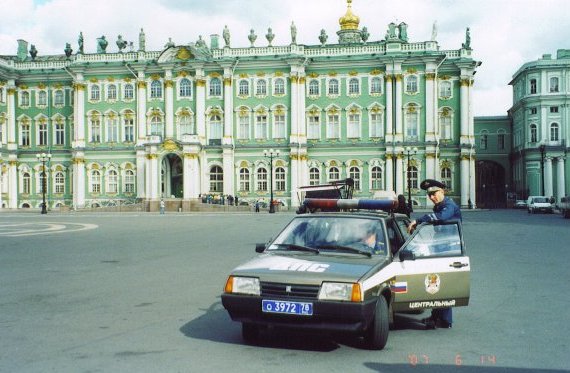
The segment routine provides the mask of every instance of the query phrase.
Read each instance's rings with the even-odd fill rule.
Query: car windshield
[[[533,201],[535,203],[548,203],[548,202],[547,198],[541,197],[539,198],[534,198]]]
[[[370,256],[387,255],[384,230],[382,222],[378,219],[362,217],[342,217],[334,216],[328,217],[318,216],[296,217],[269,246],[267,250],[280,250],[313,252],[317,254],[330,253],[344,253],[356,255]]]

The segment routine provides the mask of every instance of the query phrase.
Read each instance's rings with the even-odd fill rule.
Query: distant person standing
[[[459,206],[450,198],[445,196],[445,184],[435,180],[427,179],[420,183],[421,189],[426,190],[429,198],[434,204],[433,213],[427,214],[417,219],[412,221],[408,227],[409,234],[415,229],[417,225],[426,222],[457,220],[462,220],[461,212]],[[452,308],[441,308],[439,309],[433,309],[430,317],[423,320],[427,328],[452,328]]]
[[[258,200],[255,203],[255,212],[258,213],[260,212],[260,204]]]
[[[163,199],[161,199],[160,202],[160,214],[165,214],[165,203]]]

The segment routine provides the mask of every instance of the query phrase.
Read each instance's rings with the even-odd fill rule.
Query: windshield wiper
[[[286,250],[292,250],[303,251],[312,252],[319,255],[320,251],[316,248],[315,248],[299,245],[288,243],[281,243],[279,244],[274,244],[277,246],[282,246],[286,248]]]
[[[346,246],[338,245],[321,245],[323,246],[319,246],[319,248],[324,249],[331,249],[340,251],[344,251],[356,253],[364,255],[371,257],[372,253],[368,251],[362,250],[355,248]]]

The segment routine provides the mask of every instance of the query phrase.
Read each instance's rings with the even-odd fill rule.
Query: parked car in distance
[[[527,200],[527,209],[528,213],[544,212],[549,213],[553,213],[553,207],[548,198],[544,196],[530,196]]]
[[[559,206],[561,213],[564,218],[570,218],[570,196],[566,196],[561,198],[561,202]]]
[[[514,208],[519,209],[525,209],[527,208],[527,204],[525,200],[516,200],[515,205],[514,203]]]

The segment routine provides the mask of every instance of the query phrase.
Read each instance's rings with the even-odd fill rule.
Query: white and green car
[[[242,336],[248,342],[254,342],[263,327],[286,327],[309,330],[350,333],[363,338],[368,348],[384,349],[395,313],[437,308],[464,306],[468,305],[470,293],[470,263],[465,251],[461,223],[456,221],[436,224],[421,224],[410,237],[406,231],[409,220],[408,216],[383,212],[331,212],[296,216],[270,243],[257,245],[258,256],[234,269],[228,278],[222,296],[222,302],[232,319],[242,323]],[[363,238],[373,232],[374,244],[364,243]]]

